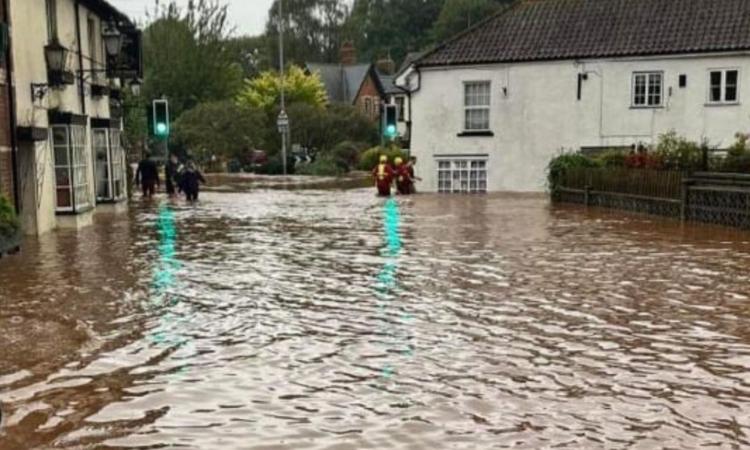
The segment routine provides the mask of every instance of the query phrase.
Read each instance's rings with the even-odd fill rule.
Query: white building
[[[621,147],[654,143],[658,135],[672,130],[694,141],[706,140],[721,149],[732,143],[737,132],[750,130],[750,0],[523,0],[427,53],[397,77],[396,84],[411,90],[412,153],[419,158],[416,174],[423,179],[419,189],[431,192],[544,191],[547,162],[562,149],[570,150]]]
[[[129,19],[103,0],[10,0],[15,94],[15,106],[21,217],[26,234],[41,234],[58,227],[80,227],[90,223],[97,204],[121,205],[126,198],[125,157],[120,138],[122,124],[118,101],[122,85],[119,65],[122,61],[123,47],[139,47],[139,34]]]

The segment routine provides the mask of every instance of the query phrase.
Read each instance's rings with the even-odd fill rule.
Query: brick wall
[[[10,86],[9,77],[7,71],[7,64],[6,55],[0,55],[0,193],[4,195],[13,202],[14,197],[13,194],[14,190],[13,169],[11,147],[10,97],[9,94]],[[2,1],[0,1],[0,21],[4,22],[8,21],[6,12]]]
[[[356,100],[355,104],[359,110],[373,120],[378,120],[380,113],[380,106],[381,98],[374,80],[370,74],[365,81],[361,87]]]

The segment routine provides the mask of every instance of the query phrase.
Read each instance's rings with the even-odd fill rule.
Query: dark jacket
[[[149,159],[144,159],[139,163],[136,175],[136,182],[139,182],[143,184],[159,183],[159,177],[158,168],[155,162]]]
[[[201,172],[196,169],[194,170],[188,169],[183,172],[181,179],[182,189],[186,192],[197,192],[199,189],[200,183],[205,183],[206,182]]]

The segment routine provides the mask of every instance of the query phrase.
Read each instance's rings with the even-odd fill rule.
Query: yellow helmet
[[[394,161],[395,164],[397,165],[401,165],[403,163],[403,159],[400,157],[396,157]]]
[[[388,159],[386,155],[381,155],[380,158],[380,162],[382,163],[386,163]]]

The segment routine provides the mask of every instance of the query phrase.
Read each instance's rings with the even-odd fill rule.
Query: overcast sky
[[[222,0],[229,4],[229,20],[236,29],[238,34],[247,34],[254,35],[262,33],[264,31],[269,9],[274,0]],[[109,0],[109,2],[128,15],[137,21],[141,21],[147,8],[152,9],[154,4],[154,0]],[[187,4],[188,0],[176,0],[179,5],[183,6]],[[162,0],[162,3],[167,3],[169,0]]]

